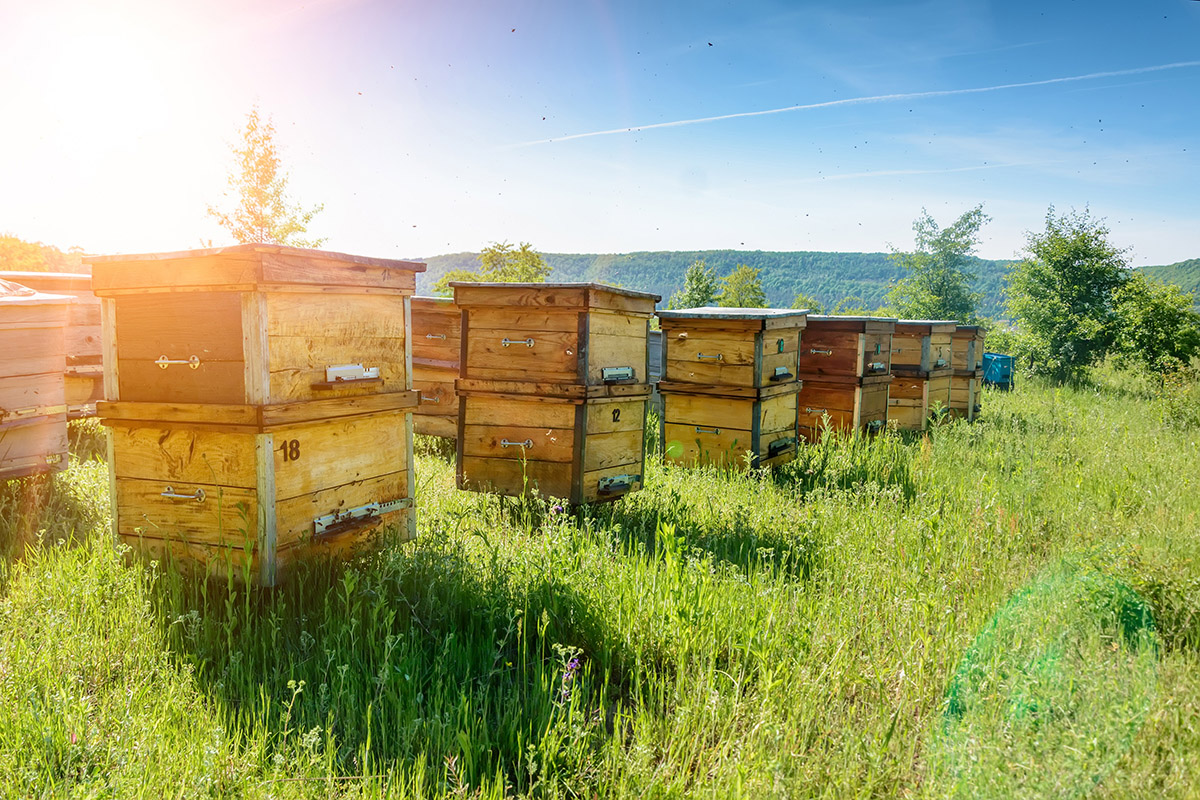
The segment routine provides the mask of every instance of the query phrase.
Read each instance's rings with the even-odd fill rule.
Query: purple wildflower
[[[571,695],[571,689],[573,685],[574,677],[580,666],[580,662],[578,657],[573,657],[566,665],[562,678],[562,683],[561,698],[564,702],[569,700]]]

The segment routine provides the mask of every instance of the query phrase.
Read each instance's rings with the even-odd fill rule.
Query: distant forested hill
[[[664,306],[671,294],[681,288],[685,271],[694,260],[702,259],[721,276],[728,274],[740,263],[759,269],[769,305],[776,307],[789,307],[798,291],[812,296],[829,308],[848,296],[859,296],[868,308],[881,307],[891,282],[900,276],[900,271],[885,253],[818,252],[804,251],[790,252],[713,250],[709,251],[668,251],[619,254],[542,254],[553,270],[549,280],[554,282],[593,281],[618,285],[662,295]],[[1008,262],[975,259],[976,289],[984,294],[980,312],[989,316],[998,316],[1002,309],[1001,291]],[[429,294],[439,276],[451,269],[477,269],[478,263],[476,253],[457,253],[421,259],[428,263],[428,272],[418,276],[418,293]]]
[[[1142,271],[1148,276],[1161,281],[1175,284],[1185,291],[1195,293],[1198,305],[1200,305],[1200,258],[1195,258],[1168,265],[1142,267]]]

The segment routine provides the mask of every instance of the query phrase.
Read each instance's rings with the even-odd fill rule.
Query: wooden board
[[[777,327],[766,331],[756,324],[741,330],[704,325],[717,320],[665,319],[663,335],[665,364],[664,379],[669,382],[732,387],[763,387],[797,380],[801,341],[802,319],[791,318],[793,327]]]
[[[889,383],[872,383],[855,385],[846,383],[805,381],[799,396],[799,424],[801,432],[808,441],[816,441],[827,424],[833,429],[861,433],[872,433],[882,428],[887,419]]]
[[[767,462],[781,463],[794,457],[796,447],[798,384],[792,384],[793,391],[759,399],[733,398],[662,391],[664,457],[666,461],[690,465],[705,464],[721,464],[740,467],[761,465]],[[782,441],[789,446],[773,456],[772,444]],[[746,453],[753,453],[753,458],[747,460]]]
[[[39,473],[55,472],[65,468],[68,460],[67,419],[64,406],[56,413],[46,413],[0,423],[0,480],[7,480]]]
[[[255,579],[267,584],[276,581],[282,550],[312,541],[316,518],[372,503],[411,498],[410,437],[406,411],[392,411],[277,428],[274,432],[247,431],[231,432],[196,425],[127,421],[110,429],[110,468],[114,487],[117,532],[130,543],[148,541],[150,550],[182,545],[194,558],[216,557],[222,549],[235,548],[254,558]],[[403,520],[406,538],[410,536],[411,509],[403,509],[347,526],[347,536],[358,536],[354,531]]]
[[[647,396],[577,400],[469,393],[460,395],[461,412],[457,437],[458,487],[515,496],[531,491],[546,497],[558,497],[575,504],[613,499],[626,492],[599,492],[598,484],[591,490],[586,489],[586,476],[635,475],[639,486],[644,464],[644,432]]]

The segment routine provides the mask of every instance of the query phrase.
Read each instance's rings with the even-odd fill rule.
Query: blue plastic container
[[[984,384],[1005,390],[1011,390],[1014,386],[1014,358],[1009,355],[994,353],[983,353],[983,360],[984,373],[983,378]]]

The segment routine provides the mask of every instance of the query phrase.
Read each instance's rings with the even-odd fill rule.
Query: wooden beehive
[[[413,386],[419,397],[419,405],[414,411],[413,424],[415,433],[452,438],[457,437],[458,400],[455,391],[455,382],[459,375],[459,361],[461,353],[461,312],[450,298],[428,297],[414,297],[411,301],[412,322]]]
[[[798,383],[790,382],[762,388],[740,387],[707,387],[695,384],[660,382],[659,389],[663,405],[661,429],[665,461],[688,465],[720,465],[740,467],[774,466],[794,459],[798,443]]]
[[[794,459],[798,440],[798,369],[801,338],[807,319],[807,311],[706,307],[659,312],[664,344],[664,376],[658,387],[663,403],[662,438],[665,460],[688,464],[723,464],[733,466],[772,466]]]
[[[648,328],[658,296],[595,284],[490,284],[454,283],[455,303],[462,311],[461,376],[456,385],[459,398],[457,475],[458,487],[516,496],[530,492],[578,503],[612,500],[641,487],[644,463],[646,405],[650,392],[648,381]]]
[[[902,430],[925,430],[931,415],[937,411],[945,411],[949,406],[952,375],[942,374],[935,377],[925,377],[904,373],[896,373],[889,388],[888,399],[888,420]]]
[[[65,336],[71,298],[43,293],[22,285],[0,279],[0,479],[4,480],[60,470],[67,465],[66,406],[64,392]]]
[[[664,343],[664,363],[663,382],[713,386],[758,388],[797,381],[801,331],[805,328],[806,311],[747,308],[705,307],[658,312]]]
[[[974,421],[980,410],[980,397],[982,382],[982,360],[984,331],[980,325],[959,325],[953,335],[952,364],[954,369],[951,381],[948,412],[950,416]]]
[[[891,366],[894,377],[889,390],[888,417],[898,428],[908,430],[925,430],[931,413],[948,408],[950,401],[950,386],[953,369],[952,359],[953,335],[958,325],[955,321],[939,320],[899,320],[893,333],[892,361]]]
[[[892,336],[897,320],[890,318],[809,315],[804,333],[799,362],[799,377],[802,382],[798,401],[800,434],[809,441],[816,441],[825,425],[838,430],[872,432],[881,429],[887,421],[889,388],[892,381],[891,364]]]
[[[898,320],[892,338],[892,352],[891,367],[894,374],[905,374],[929,377],[949,374],[952,370],[952,340],[958,322],[942,320]]]
[[[269,245],[243,245],[212,250],[92,258],[94,291],[102,300],[106,400],[97,410],[108,427],[115,530],[125,540],[150,553],[170,553],[217,571],[232,567],[269,586],[292,558],[318,549],[343,550],[362,541],[382,525],[396,525],[406,538],[415,535],[411,462],[412,409],[409,301],[420,264]]]
[[[0,272],[0,280],[8,280],[38,291],[72,298],[65,338],[65,357],[64,388],[68,419],[94,415],[96,402],[103,399],[103,373],[101,351],[100,301],[92,292],[90,275],[83,273],[25,272]]]

